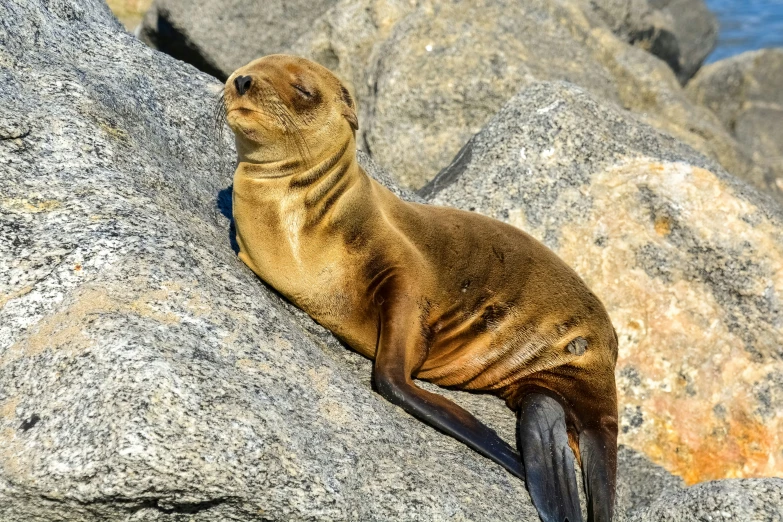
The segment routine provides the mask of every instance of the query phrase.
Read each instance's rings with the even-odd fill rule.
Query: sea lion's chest
[[[308,212],[300,197],[291,194],[283,184],[237,175],[234,180],[233,211],[241,259],[261,278],[323,325],[340,334],[342,330],[362,320],[366,302],[356,284],[356,264],[350,262],[350,254],[341,242],[331,240],[308,222]]]

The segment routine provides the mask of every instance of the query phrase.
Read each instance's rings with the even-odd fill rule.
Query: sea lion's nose
[[[250,87],[252,83],[252,80],[250,76],[239,76],[234,80],[234,84],[239,95],[244,95]]]

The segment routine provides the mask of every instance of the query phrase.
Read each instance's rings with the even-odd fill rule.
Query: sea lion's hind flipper
[[[564,410],[558,402],[549,396],[537,393],[530,393],[522,401],[518,411],[517,440],[524,468],[526,486],[542,521],[547,522],[582,522],[582,518],[576,481],[573,452],[568,443]]]
[[[611,522],[613,513],[616,477],[617,443],[616,423],[614,426],[601,429],[586,429],[579,433],[579,450],[581,458],[582,471],[587,499],[588,522]]]
[[[381,328],[373,372],[373,383],[376,391],[388,401],[400,407],[421,421],[458,440],[484,456],[494,461],[519,478],[523,477],[520,457],[511,445],[502,440],[497,433],[482,423],[467,411],[443,396],[423,390],[414,384],[412,376],[417,364],[421,364],[425,350],[422,342],[421,329],[414,325],[421,314],[414,303],[404,298],[386,297],[381,314]]]

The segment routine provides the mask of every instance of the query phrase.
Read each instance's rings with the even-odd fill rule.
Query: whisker
[[[285,105],[281,104],[275,104],[275,113],[280,118],[282,125],[290,132],[286,132],[286,139],[290,138],[293,141],[297,151],[305,166],[309,165],[311,154],[303,135],[297,124]]]
[[[222,89],[213,107],[212,115],[213,131],[217,137],[218,143],[222,143],[223,139],[223,134],[227,115],[227,111],[225,101],[225,91]]]

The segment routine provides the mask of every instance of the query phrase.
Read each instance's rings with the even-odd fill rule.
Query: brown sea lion
[[[582,521],[571,450],[581,464],[588,500],[588,520],[606,522],[612,518],[616,468],[617,408],[614,372],[618,341],[603,305],[573,270],[546,247],[521,230],[481,215],[454,209],[405,202],[368,176],[357,163],[355,150],[356,108],[347,88],[326,68],[301,58],[274,54],[254,61],[230,75],[223,93],[228,122],[235,134],[239,164],[234,177],[233,208],[240,258],[259,276],[358,352],[374,360],[373,381],[378,393],[422,421],[455,438],[524,479],[542,521]],[[471,414],[445,398],[418,388],[412,379],[424,379],[443,386],[491,393],[503,398],[518,417],[518,453]]]

